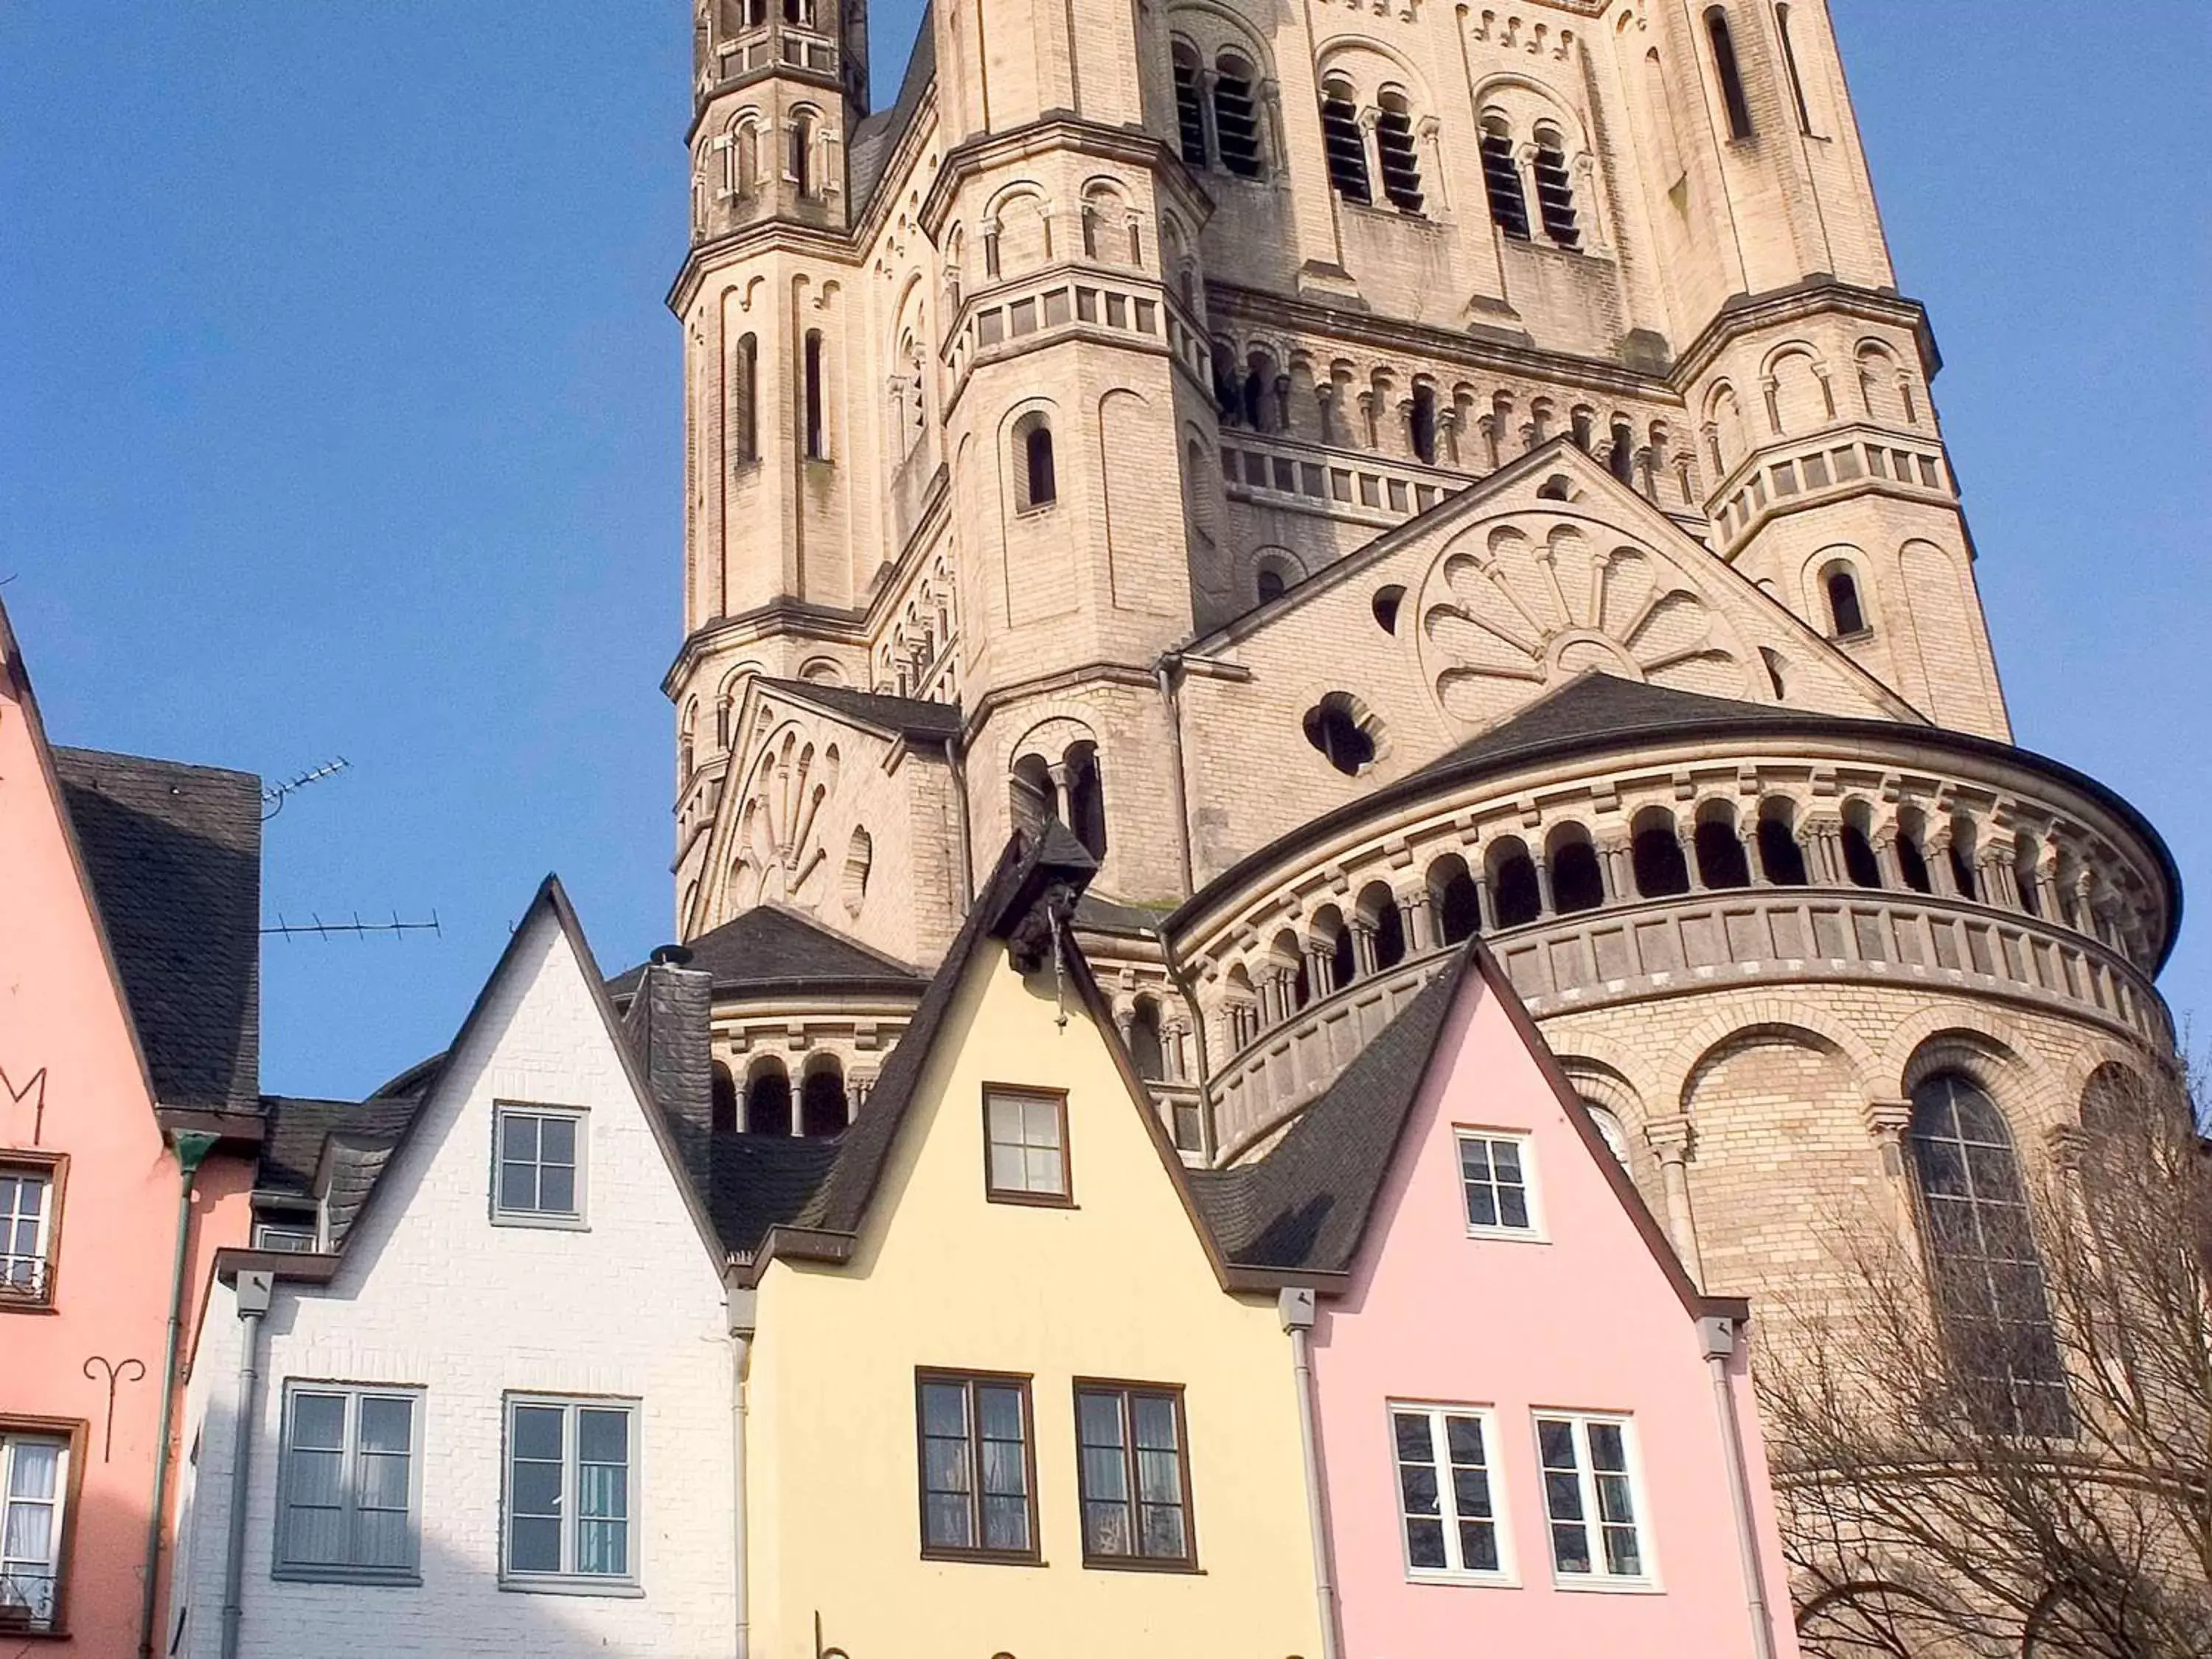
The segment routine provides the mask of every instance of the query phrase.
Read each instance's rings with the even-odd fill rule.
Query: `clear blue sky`
[[[678,334],[660,303],[684,235],[689,8],[674,0],[434,0],[97,7],[76,0],[0,3],[0,578],[58,739],[286,775],[342,753],[352,771],[302,794],[268,828],[267,914],[441,918],[443,939],[270,942],[265,952],[264,1087],[355,1095],[445,1043],[544,872],[562,872],[611,971],[668,933],[670,721],[658,688],[680,627]],[[2206,569],[2209,175],[2201,147],[2212,30],[2197,0],[2102,0],[2087,36],[2077,10],[1835,0],[1856,100],[1904,288],[1929,302],[1948,365],[1936,388],[1982,556],[1979,572],[2020,738],[2115,785],[2162,826],[2201,905],[2212,906],[2212,831],[2203,734],[2212,629]],[[2164,983],[2179,1012],[2212,1027],[2212,928],[2192,923]],[[875,15],[878,94],[895,90],[919,0]]]

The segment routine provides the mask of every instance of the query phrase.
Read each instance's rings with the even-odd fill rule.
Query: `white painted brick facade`
[[[719,1273],[634,1093],[580,963],[549,906],[540,903],[486,994],[486,1002],[349,1242],[339,1277],[325,1289],[281,1284],[264,1325],[262,1404],[256,1429],[246,1535],[241,1654],[247,1659],[303,1655],[651,1654],[680,1659],[732,1653],[735,1620],[731,1458],[731,1350]],[[288,1378],[421,1385],[421,1583],[405,1586],[280,1582],[271,1577],[282,1401]],[[642,1596],[559,1595],[503,1590],[498,1586],[504,1395],[507,1391],[632,1396],[641,1402],[633,1478],[633,1542]],[[198,1451],[187,1477],[179,1591],[168,1626],[182,1659],[217,1655],[240,1323],[228,1290],[211,1301],[192,1370],[185,1435]],[[580,1105],[588,1111],[587,1231],[495,1226],[488,1220],[494,1099]]]

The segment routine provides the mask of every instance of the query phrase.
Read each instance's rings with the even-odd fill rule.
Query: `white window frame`
[[[498,1583],[502,1589],[538,1593],[619,1597],[642,1597],[641,1557],[644,1532],[641,1501],[642,1492],[641,1401],[635,1398],[510,1392],[503,1399]],[[559,1504],[561,1566],[557,1571],[517,1570],[511,1565],[514,1519],[514,1423],[518,1408],[559,1409],[562,1413],[562,1479]],[[626,1571],[621,1574],[586,1572],[577,1570],[578,1530],[583,1520],[579,1494],[580,1452],[577,1415],[584,1410],[622,1413],[628,1418],[624,1516]]]
[[[1528,1243],[1549,1242],[1535,1163],[1534,1138],[1528,1131],[1457,1124],[1454,1133],[1454,1176],[1460,1195],[1460,1212],[1468,1237]],[[1464,1148],[1471,1141],[1511,1144],[1516,1149],[1528,1218],[1526,1226],[1477,1223],[1469,1213],[1463,1158]]]
[[[9,1568],[40,1572],[47,1586],[45,1615],[11,1632],[45,1637],[66,1630],[67,1592],[64,1579],[64,1561],[70,1533],[72,1462],[79,1449],[76,1437],[58,1424],[51,1428],[22,1426],[0,1431],[0,1543],[4,1543],[8,1512],[17,1502],[47,1506],[52,1511],[47,1556],[39,1559],[27,1557],[0,1559],[0,1575],[8,1575]],[[52,1498],[11,1498],[15,1482],[16,1449],[24,1443],[51,1447],[58,1451]],[[0,1605],[14,1605],[0,1597]]]
[[[489,1190],[490,1219],[496,1225],[588,1231],[588,1168],[589,1115],[586,1108],[556,1103],[501,1099],[494,1102]],[[507,1206],[502,1197],[506,1125],[512,1118],[564,1120],[574,1124],[574,1208],[567,1212]],[[534,1167],[544,1167],[541,1156]]]
[[[271,1577],[277,1580],[382,1584],[420,1584],[421,1579],[422,1499],[426,1391],[421,1385],[391,1385],[289,1377],[284,1382],[271,1547]],[[343,1399],[341,1491],[350,1554],[353,1522],[357,1511],[356,1472],[361,1456],[360,1423],[362,1403],[372,1400],[406,1401],[410,1408],[405,1559],[401,1565],[305,1562],[289,1558],[295,1407],[301,1396],[331,1396]]]
[[[1517,1588],[1520,1583],[1514,1552],[1497,1414],[1493,1407],[1395,1399],[1386,1403],[1386,1418],[1393,1494],[1405,1573],[1411,1583]],[[1452,1469],[1446,1422],[1450,1417],[1476,1420],[1482,1432],[1492,1528],[1499,1564],[1495,1571],[1465,1566],[1458,1527],[1460,1517],[1449,1475]],[[1438,1471],[1438,1520],[1443,1524],[1448,1565],[1442,1569],[1418,1565],[1413,1561],[1396,1425],[1401,1415],[1418,1416],[1425,1420],[1431,1437],[1431,1466]]]
[[[27,1255],[13,1249],[15,1230],[21,1218],[14,1209],[0,1215],[0,1305],[13,1303],[25,1306],[45,1308],[53,1302],[54,1248],[58,1210],[62,1188],[58,1170],[52,1163],[0,1158],[0,1173],[21,1182],[37,1183],[42,1193],[40,1212],[33,1224],[31,1252]],[[28,1286],[18,1288],[13,1277],[16,1263],[30,1262],[33,1271]]]
[[[1656,1593],[1662,1589],[1652,1535],[1649,1498],[1632,1414],[1625,1413],[1539,1408],[1531,1413],[1530,1426],[1543,1504],[1546,1547],[1552,1563],[1552,1582],[1555,1589],[1617,1593]],[[1589,1429],[1594,1425],[1613,1426],[1620,1430],[1634,1533],[1642,1571],[1630,1576],[1607,1571],[1595,1464],[1589,1444]],[[1564,1422],[1571,1431],[1576,1457],[1582,1515],[1579,1520],[1556,1520],[1551,1511],[1549,1478],[1542,1449],[1541,1424]],[[1581,1528],[1592,1571],[1580,1574],[1559,1569],[1552,1528],[1578,1524]]]

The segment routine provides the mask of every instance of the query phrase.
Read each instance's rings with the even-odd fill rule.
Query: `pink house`
[[[1214,1177],[1206,1206],[1234,1236],[1237,1261],[1305,1273],[1316,1295],[1285,1303],[1286,1323],[1308,1322],[1322,1538],[1340,1659],[1442,1659],[1474,1651],[1516,1655],[1636,1654],[1648,1659],[1796,1659],[1785,1574],[1747,1363],[1747,1304],[1698,1294],[1496,963],[1476,946],[1413,1000],[1262,1162]]]
[[[165,1524],[173,1471],[178,1338],[216,1248],[246,1243],[258,1109],[258,783],[251,775],[48,746],[15,639],[0,612],[0,1652],[34,1637],[36,1650],[113,1658],[168,1648],[153,1618],[167,1562]]]

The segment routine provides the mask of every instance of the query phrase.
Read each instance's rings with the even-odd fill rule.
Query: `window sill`
[[[524,1212],[504,1212],[495,1211],[490,1217],[491,1224],[501,1227],[580,1232],[588,1232],[591,1229],[587,1219],[580,1216],[564,1216]]]
[[[1086,1556],[1082,1564],[1086,1570],[1179,1574],[1188,1576],[1206,1576],[1206,1571],[1194,1561],[1152,1560],[1141,1558],[1104,1558]]]
[[[1442,1571],[1408,1571],[1406,1581],[1410,1584],[1450,1588],[1474,1588],[1517,1589],[1522,1588],[1522,1581],[1513,1574]]]
[[[580,1577],[533,1577],[501,1575],[497,1587],[503,1592],[623,1599],[642,1599],[646,1593],[642,1586],[634,1580]]]
[[[1848,632],[1834,634],[1829,636],[1832,641],[1839,644],[1856,644],[1872,641],[1875,631],[1872,627],[1863,627]]]
[[[0,1314],[38,1316],[52,1316],[58,1313],[59,1310],[55,1301],[50,1299],[37,1301],[0,1298]],[[0,1634],[12,1634],[3,1625],[0,1625]]]
[[[1050,1564],[1038,1553],[924,1547],[920,1553],[921,1559],[938,1563],[1026,1567],[1046,1567]]]
[[[1074,1210],[1079,1207],[1071,1195],[987,1189],[987,1202],[1024,1207]]]
[[[1662,1585],[1655,1580],[1645,1578],[1631,1579],[1560,1574],[1555,1572],[1552,1580],[1554,1589],[1565,1592],[1625,1595],[1656,1595],[1663,1593]]]
[[[1059,504],[1056,499],[1042,503],[1016,507],[1017,519],[1037,519],[1048,516],[1054,512]]]
[[[422,1582],[419,1569],[385,1570],[325,1566],[277,1565],[271,1569],[270,1577],[275,1581],[295,1583],[316,1583],[370,1586],[419,1587]]]
[[[1548,1244],[1551,1241],[1547,1235],[1534,1229],[1469,1224],[1465,1231],[1468,1238],[1531,1244]]]
[[[33,1629],[26,1625],[17,1626],[0,1620],[0,1640],[15,1641],[20,1640],[27,1643],[66,1642],[70,1639],[70,1632],[65,1626],[56,1626],[41,1629]]]

